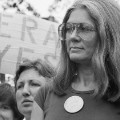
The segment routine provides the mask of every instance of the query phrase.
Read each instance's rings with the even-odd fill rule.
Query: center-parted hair
[[[34,69],[37,73],[38,72],[39,75],[44,77],[47,78],[53,78],[54,77],[56,73],[53,66],[45,61],[40,59],[35,60],[31,61],[33,60],[27,60],[21,64],[19,66],[16,72],[14,80],[15,84],[15,90],[16,88],[17,82],[19,78],[22,73],[23,72],[30,69]]]
[[[96,49],[92,57],[92,63],[95,76],[95,81],[97,84],[97,88],[95,91],[96,96],[104,97],[108,100],[115,101],[119,98],[120,98],[120,7],[117,2],[110,0],[76,0],[73,5],[69,8],[63,20],[63,23],[66,23],[68,20],[72,11],[75,9],[83,8],[87,10],[90,16],[93,20],[97,30],[98,42]],[[77,74],[77,63],[75,63],[69,59],[67,52],[65,40],[61,40],[61,54],[59,63],[57,71],[58,74],[55,78],[54,86],[55,90],[56,93],[61,94],[65,93],[64,91],[70,86],[73,81],[73,77]],[[63,34],[62,33],[64,39],[65,36],[63,32]]]

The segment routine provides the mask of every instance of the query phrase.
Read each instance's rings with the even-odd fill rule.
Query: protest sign
[[[58,35],[57,31],[58,27],[58,23],[56,23],[39,18],[18,14],[12,15],[14,14],[1,13],[0,16],[0,73],[10,74],[14,75],[16,70],[18,66],[25,58],[33,60],[40,58],[41,59],[47,60],[46,61],[51,63],[52,65],[56,65],[58,61],[59,57],[59,50],[60,46],[58,43]]]

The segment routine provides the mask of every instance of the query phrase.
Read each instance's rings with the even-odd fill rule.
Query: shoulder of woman
[[[52,90],[52,88],[51,83],[46,83],[44,86],[40,87],[40,88],[37,93],[34,99],[41,108],[44,109],[44,104],[46,100],[47,96],[49,96]]]

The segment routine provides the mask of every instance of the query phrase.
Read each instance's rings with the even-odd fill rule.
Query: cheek
[[[17,103],[19,103],[22,97],[22,95],[20,91],[16,91],[16,99]]]
[[[95,49],[97,45],[97,37],[92,37],[92,38],[86,41],[84,41],[84,44],[87,50],[88,47],[88,49],[95,50]]]
[[[34,98],[35,97],[38,91],[41,86],[39,87],[38,87],[31,89],[31,94]]]
[[[13,113],[11,109],[8,114],[10,115],[8,116],[12,119],[10,120],[13,120],[14,116],[13,117]]]
[[[7,119],[4,120],[15,120],[12,118],[14,118],[12,110],[8,110],[4,111],[4,112],[3,116]]]
[[[70,42],[71,41],[65,41],[66,48],[67,52],[69,52]]]
[[[92,42],[86,42],[85,45],[86,49],[94,50],[96,47],[96,43]]]

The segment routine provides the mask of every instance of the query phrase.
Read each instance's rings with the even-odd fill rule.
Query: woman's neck
[[[30,114],[29,116],[25,116],[25,120],[30,120]]]
[[[74,89],[81,90],[81,91],[95,89],[94,73],[94,72],[90,64],[88,64],[86,65],[82,66],[84,65],[80,65],[80,67],[79,67],[77,76],[73,84],[72,83],[72,87],[74,87]]]

